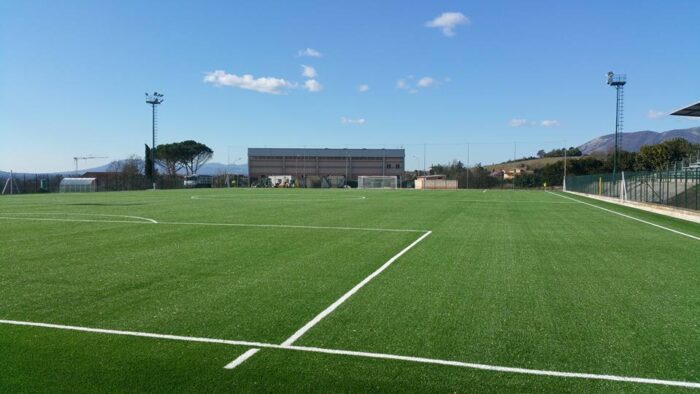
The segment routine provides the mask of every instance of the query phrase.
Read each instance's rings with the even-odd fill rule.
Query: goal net
[[[397,176],[358,176],[358,189],[397,189]]]

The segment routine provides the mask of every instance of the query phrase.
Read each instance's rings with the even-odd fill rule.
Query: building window
[[[402,168],[401,167],[401,165],[397,163],[396,165],[395,163],[395,168],[398,169]]]
[[[386,166],[387,169],[390,169],[391,168],[391,164],[387,163]]]

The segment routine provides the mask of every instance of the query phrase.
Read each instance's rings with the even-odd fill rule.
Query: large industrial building
[[[400,183],[405,167],[405,149],[328,149],[306,148],[248,148],[248,165],[250,178],[257,180],[264,178],[287,177],[293,179],[295,185],[306,187],[338,186],[357,179],[358,176],[396,176]]]

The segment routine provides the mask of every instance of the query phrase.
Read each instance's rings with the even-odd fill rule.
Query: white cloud
[[[469,25],[471,22],[469,18],[459,12],[446,12],[430,21],[426,22],[425,26],[433,28],[440,28],[445,36],[451,37],[455,35],[454,29],[459,25]]]
[[[309,79],[311,80],[307,80],[304,84],[304,88],[311,92],[318,92],[322,90],[323,86],[317,81],[313,79]]]
[[[514,118],[509,121],[509,126],[512,127],[535,126],[540,126],[548,128],[560,126],[560,122],[557,120],[530,121],[526,119],[518,118]]]
[[[306,49],[298,51],[298,56],[303,57],[316,57],[314,58],[322,57],[322,54],[318,51],[312,48],[306,48]]]
[[[647,113],[647,117],[651,119],[657,119],[662,117],[666,115],[666,113],[652,109],[650,109]]]
[[[317,73],[314,67],[309,66],[305,65],[301,65],[303,72],[302,70],[302,74],[304,77],[311,78],[315,78],[317,75]]]
[[[362,84],[358,86],[358,92],[363,93],[368,91],[369,90],[369,86],[366,84]]]
[[[514,118],[509,121],[509,125],[512,127],[519,127],[524,126],[528,124],[528,122],[526,119],[522,119]]]
[[[341,123],[346,124],[363,125],[366,123],[366,119],[362,118],[354,119],[343,117],[340,118]]]
[[[416,86],[424,88],[429,87],[435,83],[435,81],[433,78],[429,77],[424,77],[420,79],[419,79]]]
[[[437,86],[441,83],[433,78],[427,76],[420,78],[416,81],[415,76],[407,76],[407,77],[399,79],[396,84],[397,88],[406,90],[410,93],[417,93],[419,89],[429,88],[433,86]]]
[[[264,77],[256,78],[250,74],[246,74],[241,76],[227,73],[221,70],[205,73],[204,82],[212,84],[216,86],[224,86],[235,87],[243,89],[252,90],[263,93],[274,94],[280,94],[284,93],[288,90],[296,87],[296,84],[281,78],[269,77]]]

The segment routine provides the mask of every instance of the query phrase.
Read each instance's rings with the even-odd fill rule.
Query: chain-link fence
[[[687,209],[700,210],[700,168],[685,168],[687,169],[652,172],[636,172],[612,174],[604,174],[580,176],[567,176],[566,181],[566,188],[570,191],[619,198],[622,190],[623,185],[627,200],[648,203],[655,203]]]
[[[143,175],[125,174],[104,172],[106,173],[88,173],[79,177],[96,178],[96,191],[121,191],[149,189],[153,187],[153,180]],[[12,194],[45,193],[52,193],[59,192],[59,186],[63,178],[70,178],[70,175],[42,174],[13,174]],[[180,189],[185,187],[183,177],[162,175],[155,178],[157,189]],[[222,174],[212,177],[212,187],[227,187],[226,176]],[[246,184],[247,178],[235,175],[229,175],[229,182],[231,186],[242,186]],[[8,184],[5,194],[10,194],[10,188],[8,181],[9,176],[0,176],[0,191],[7,182]]]

